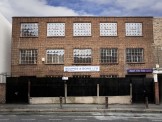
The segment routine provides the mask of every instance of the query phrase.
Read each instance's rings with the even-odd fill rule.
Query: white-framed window
[[[37,59],[38,53],[37,49],[21,49],[20,52],[20,59],[19,63],[22,64],[37,64]]]
[[[100,51],[100,62],[103,63],[117,63],[118,61],[118,53],[117,48],[101,48]]]
[[[125,23],[126,36],[142,36],[142,23]]]
[[[23,37],[38,37],[38,23],[21,23],[21,31],[20,36]]]
[[[144,61],[144,49],[142,48],[127,48],[126,51],[126,62],[129,63],[143,63]]]
[[[65,36],[65,23],[47,23],[47,37],[56,37]]]
[[[64,62],[64,49],[49,49],[47,50],[46,51],[46,63],[49,64],[63,64]]]
[[[100,23],[100,36],[117,36],[117,23]]]
[[[74,49],[73,51],[74,63],[91,63],[92,59],[91,58],[92,53],[91,49]]]
[[[73,23],[73,36],[91,36],[91,23]]]

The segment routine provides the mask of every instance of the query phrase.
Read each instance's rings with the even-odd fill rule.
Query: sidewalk
[[[0,104],[0,112],[123,112],[144,113],[162,113],[162,105],[149,104],[147,109],[145,105],[146,104],[140,104],[122,105],[118,104],[108,105],[108,109],[105,108],[105,105],[91,104],[63,104],[61,109],[60,104],[36,104],[32,105],[28,104]]]

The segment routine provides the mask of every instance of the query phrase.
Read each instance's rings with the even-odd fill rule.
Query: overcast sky
[[[0,0],[0,13],[2,14],[11,22],[13,16],[147,16],[162,17],[162,0]]]

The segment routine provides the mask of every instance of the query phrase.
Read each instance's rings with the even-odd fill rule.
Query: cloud
[[[162,13],[159,11],[162,11],[162,1],[160,0],[80,0],[84,2],[89,2],[89,4],[95,4],[99,6],[100,7],[102,7],[102,11],[100,11],[99,15],[108,15],[119,16],[117,15],[124,16],[135,16],[133,15],[142,16],[162,16]]]
[[[0,3],[0,11],[10,22],[13,15],[14,16],[78,16],[79,14],[75,11],[69,8],[65,7],[57,6],[58,7],[52,6],[47,5],[47,4],[46,0],[1,0]]]
[[[13,16],[94,16],[92,15],[99,16],[156,16],[162,16],[162,0],[0,0],[0,12],[11,22],[12,15]]]

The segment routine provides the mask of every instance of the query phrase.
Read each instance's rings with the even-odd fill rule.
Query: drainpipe
[[[155,104],[159,105],[160,104],[159,99],[159,89],[158,76],[158,71],[159,73],[158,68],[154,69],[153,70],[154,84],[155,94]]]

